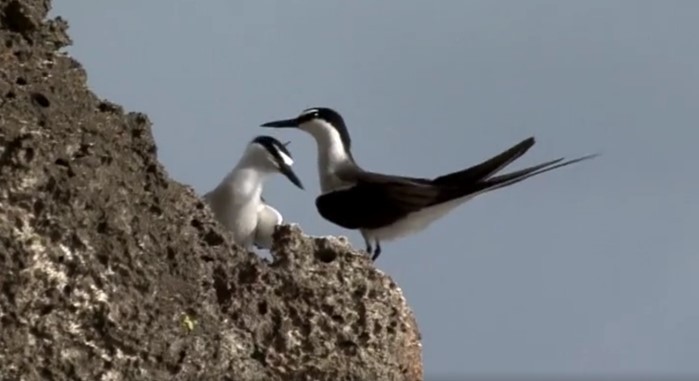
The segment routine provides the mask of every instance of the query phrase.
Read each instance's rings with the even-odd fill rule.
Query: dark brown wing
[[[445,185],[464,185],[470,183],[474,183],[482,181],[491,176],[495,173],[501,170],[528,151],[535,143],[534,137],[529,137],[499,154],[487,160],[466,169],[438,177],[433,180],[434,184]]]
[[[363,171],[357,168],[337,173],[340,178],[355,185],[351,187],[327,193],[316,198],[316,207],[323,218],[340,226],[350,229],[366,228],[371,229],[388,225],[409,214],[427,207],[459,198],[478,194],[510,185],[551,170],[596,157],[598,155],[590,155],[563,162],[562,158],[491,178],[492,173],[484,166],[477,169],[467,170],[440,177],[432,181],[425,179],[387,175]],[[500,168],[513,160],[512,155],[509,160],[500,160]],[[495,164],[489,168],[496,168]]]
[[[358,172],[352,175],[356,184],[352,187],[326,193],[316,198],[316,207],[323,218],[345,228],[352,229],[365,228],[370,229],[385,226],[409,214],[432,204],[439,198],[439,189],[429,184],[426,180],[392,176],[368,172]]]

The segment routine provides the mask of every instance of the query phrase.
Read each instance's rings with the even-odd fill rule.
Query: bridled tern
[[[366,171],[356,163],[351,151],[351,138],[342,116],[334,110],[326,107],[315,107],[304,110],[295,118],[264,123],[261,127],[288,128],[297,128],[308,133],[315,139],[318,151],[318,166],[321,194],[315,202],[319,214],[328,221],[348,229],[359,230],[365,242],[367,251],[375,261],[381,253],[381,243],[419,232],[458,206],[480,194],[514,184],[539,174],[597,156],[589,155],[566,161],[561,158],[505,174],[495,174],[521,156],[536,143],[533,137],[527,138],[499,154],[471,167],[431,179],[399,176]]]
[[[276,226],[282,222],[282,215],[274,208],[266,203],[262,195],[264,181],[271,174],[282,173],[296,186],[303,190],[303,185],[292,169],[293,161],[292,157],[286,146],[273,137],[263,135],[255,138],[249,143],[236,166],[224,178],[217,187],[207,193],[203,197],[210,207],[216,219],[226,228],[231,231],[235,242],[249,250],[253,245],[259,248],[270,249],[273,241],[272,235]]]

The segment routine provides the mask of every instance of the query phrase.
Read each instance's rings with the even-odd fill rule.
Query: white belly
[[[362,234],[367,238],[380,241],[389,241],[419,232],[427,228],[431,223],[444,216],[458,206],[472,198],[472,196],[460,198],[441,204],[423,209],[417,212],[412,213],[396,223],[377,229],[371,230],[362,230]]]
[[[275,209],[269,205],[261,204],[258,209],[257,217],[257,225],[255,231],[255,237],[254,242],[257,247],[270,250],[274,241],[273,236],[276,226],[283,221],[282,215]]]

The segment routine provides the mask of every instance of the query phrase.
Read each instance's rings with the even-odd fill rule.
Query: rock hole
[[[241,269],[238,274],[238,284],[241,285],[254,283],[257,279],[259,275],[259,271],[254,264],[248,264],[245,268]]]
[[[5,95],[5,98],[9,99],[13,99],[16,98],[16,94],[12,91],[8,91]]]
[[[267,302],[263,300],[258,303],[258,313],[262,315],[263,315],[267,314],[268,310],[268,306]]]
[[[159,216],[163,214],[163,211],[159,206],[155,205],[151,205],[149,209],[151,213]]]
[[[107,233],[108,228],[108,224],[104,221],[102,221],[97,224],[96,229],[99,234],[103,234]]]
[[[8,29],[14,32],[22,33],[35,30],[37,26],[34,20],[30,18],[20,1],[15,0],[8,3],[3,10],[2,14],[0,14],[2,23],[6,25]]]
[[[51,305],[44,305],[46,306],[42,306],[39,312],[40,315],[47,315],[51,313],[53,311],[54,307]]]
[[[178,361],[178,365],[182,365],[184,362],[186,355],[186,351],[184,348],[180,350]]]
[[[221,306],[227,305],[230,301],[230,299],[232,292],[228,284],[227,277],[224,271],[219,268],[215,268],[213,276],[213,284],[216,294],[218,304]]]
[[[382,330],[382,328],[381,324],[377,321],[375,321],[374,324],[374,334],[375,336],[379,336]]]
[[[30,53],[29,51],[25,50],[17,50],[13,52],[13,54],[18,60],[23,61],[29,58],[31,54]]]
[[[38,199],[34,202],[33,209],[35,215],[40,215],[43,211],[45,209],[45,205],[43,201],[40,199]]]
[[[55,379],[54,376],[53,371],[48,367],[41,367],[40,372],[42,379],[49,380],[51,380]]]
[[[50,106],[50,102],[47,97],[40,93],[32,93],[31,96],[32,100],[40,106],[46,108]]]
[[[89,155],[90,145],[83,143],[80,146],[79,150],[73,154],[73,158],[75,159],[79,159]]]
[[[167,252],[167,258],[172,261],[173,260],[175,259],[175,250],[171,247],[168,246],[166,250]]]
[[[252,354],[249,356],[253,359],[259,362],[264,366],[266,366],[266,359],[264,354],[260,349],[256,347]]]
[[[24,158],[25,162],[29,163],[33,160],[35,156],[35,152],[33,148],[29,147],[27,147],[24,151]]]
[[[99,111],[102,112],[114,112],[118,111],[118,107],[115,105],[108,102],[100,102],[98,106]]]
[[[16,84],[22,86],[26,85],[27,83],[26,79],[22,77],[18,77],[16,80]]]
[[[225,241],[223,236],[215,231],[211,229],[203,236],[204,243],[205,242],[210,246],[217,246],[222,245]]]
[[[337,253],[331,250],[327,249],[316,249],[318,250],[314,251],[314,256],[320,261],[325,263],[329,263],[333,261],[337,258]]]
[[[137,139],[142,137],[143,131],[140,129],[136,128],[132,130],[132,137]]]
[[[358,287],[353,291],[353,297],[357,299],[361,299],[366,294],[367,290],[365,286],[362,285]]]
[[[111,164],[113,161],[112,157],[108,156],[101,156],[100,159],[100,163],[103,165],[111,165]]]
[[[56,159],[55,164],[60,166],[69,167],[69,164],[67,160],[62,158],[58,158],[60,159]]]
[[[108,266],[109,262],[109,256],[108,254],[100,253],[101,254],[97,254],[96,256],[99,262],[104,266]]]

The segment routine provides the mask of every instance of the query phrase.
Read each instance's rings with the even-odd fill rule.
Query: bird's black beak
[[[296,118],[291,119],[281,120],[276,121],[268,122],[261,125],[261,127],[285,128],[298,128],[298,122]]]
[[[280,172],[286,176],[292,183],[298,187],[303,190],[304,188],[300,180],[294,172],[290,165],[289,166],[281,162],[280,167]]]

